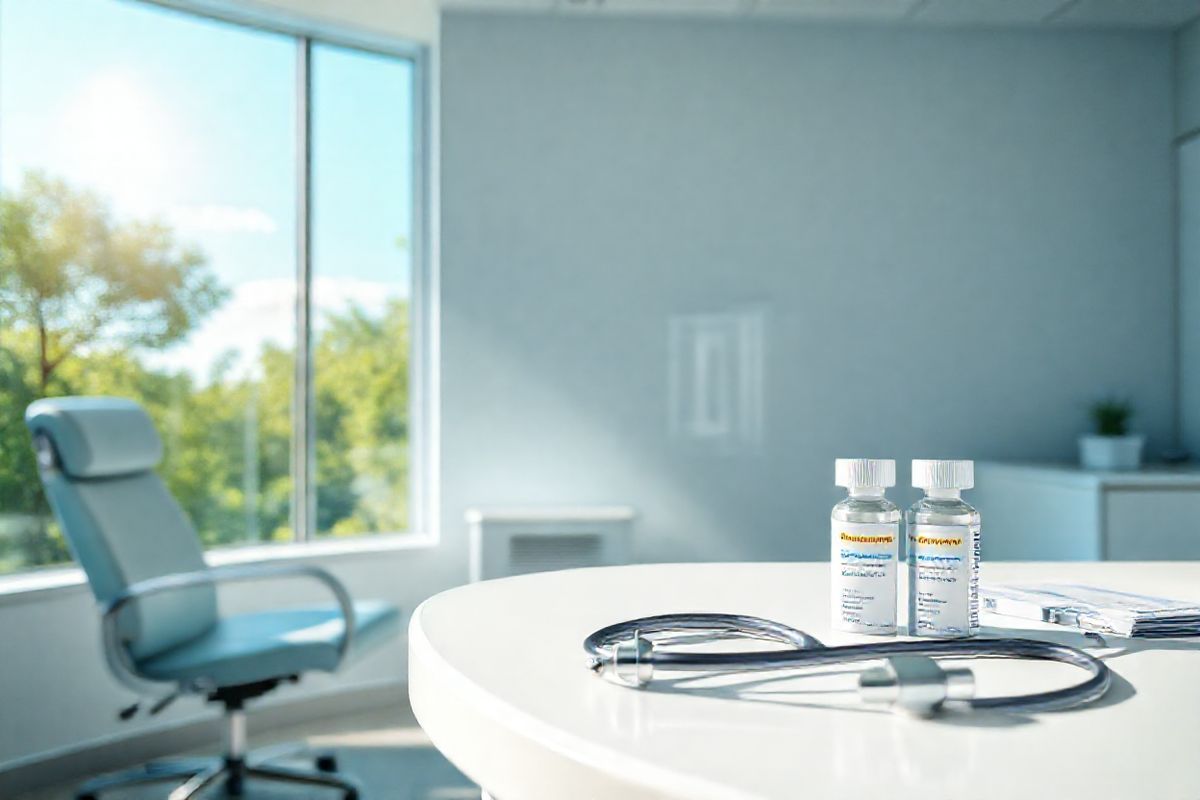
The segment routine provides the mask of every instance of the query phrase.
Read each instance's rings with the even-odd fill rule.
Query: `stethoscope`
[[[644,617],[604,627],[588,636],[584,643],[591,669],[617,684],[645,688],[661,671],[720,672],[779,670],[885,659],[884,666],[861,672],[858,692],[864,701],[927,717],[947,707],[1027,713],[1064,710],[1098,700],[1111,686],[1111,671],[1102,661],[1078,649],[1064,645],[1021,638],[984,638],[882,642],[829,647],[805,632],[765,619],[741,615],[686,613]],[[1067,688],[1031,694],[982,698],[974,697],[974,677],[968,668],[944,669],[935,658],[995,658],[1057,661],[1088,671],[1089,678]],[[674,635],[702,633],[713,639],[754,639],[788,645],[787,649],[738,652],[696,652],[655,646],[653,639]]]

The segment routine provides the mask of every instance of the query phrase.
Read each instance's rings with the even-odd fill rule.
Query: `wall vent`
[[[467,512],[466,518],[470,528],[470,578],[472,582],[537,572],[575,568],[627,564],[631,559],[631,526],[635,513],[632,508],[620,506],[592,507],[502,508],[474,509]]]

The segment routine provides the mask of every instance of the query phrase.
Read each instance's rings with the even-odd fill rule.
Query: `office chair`
[[[62,530],[100,605],[105,656],[113,674],[141,697],[162,696],[149,710],[154,714],[180,694],[200,694],[225,708],[227,747],[222,759],[155,764],[91,780],[78,789],[77,800],[95,800],[101,791],[133,784],[180,781],[168,800],[189,800],[223,781],[228,795],[241,796],[248,780],[275,781],[340,790],[347,800],[359,796],[354,782],[338,774],[332,755],[317,757],[314,771],[271,766],[246,751],[245,703],[311,671],[334,672],[349,659],[398,630],[399,610],[383,602],[352,602],[344,586],[328,572],[308,565],[207,566],[194,528],[153,470],[162,457],[162,444],[146,412],[132,400],[98,397],[71,397],[39,400],[28,407],[25,421],[32,434],[42,483]],[[337,603],[326,607],[294,608],[225,616],[218,609],[216,586],[225,582],[281,579],[309,579],[324,585]],[[120,713],[124,719],[136,714],[137,704]]]

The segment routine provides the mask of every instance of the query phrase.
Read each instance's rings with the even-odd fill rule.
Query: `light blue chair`
[[[316,771],[288,769],[259,762],[247,753],[244,704],[310,671],[334,672],[352,657],[399,630],[399,610],[382,602],[352,602],[344,586],[327,571],[302,565],[206,566],[194,528],[154,471],[162,455],[162,444],[146,412],[134,402],[117,398],[69,397],[36,401],[26,411],[46,495],[101,607],[105,656],[115,677],[142,697],[162,696],[149,710],[154,714],[179,694],[200,694],[224,706],[228,738],[225,756],[205,762],[157,763],[91,781],[79,789],[78,800],[93,800],[101,791],[128,784],[179,781],[169,800],[191,799],[223,781],[229,795],[242,795],[247,780],[281,781],[337,789],[350,800],[359,794],[353,782],[339,775],[331,755],[316,758]],[[233,581],[261,581],[281,578],[306,579],[323,584],[336,601],[335,605],[231,615],[220,614],[215,585]],[[121,712],[124,719],[137,713],[137,704]]]

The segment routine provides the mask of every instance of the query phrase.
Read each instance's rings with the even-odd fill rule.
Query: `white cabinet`
[[[976,471],[976,489],[965,494],[965,499],[980,510],[982,521],[982,555],[985,560],[1165,560],[1200,559],[1200,470],[1193,468],[1148,468],[1134,472],[1098,472],[1067,465],[1022,464],[979,462]]]

